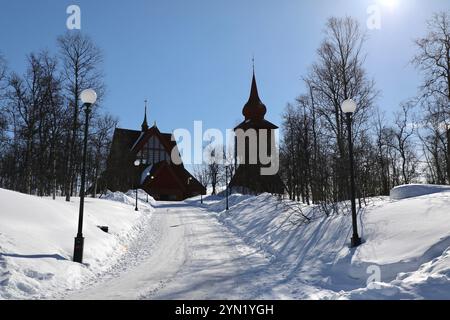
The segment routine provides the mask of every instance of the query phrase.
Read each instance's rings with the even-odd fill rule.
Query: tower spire
[[[255,71],[255,59],[253,54],[252,59],[252,79],[251,90],[250,94],[249,101],[252,101],[261,103],[259,96],[258,91],[256,80]]]
[[[256,79],[255,72],[254,59],[254,55],[252,59],[253,71],[251,89],[249,99],[245,105],[243,109],[243,114],[246,120],[250,119],[257,120],[263,120],[266,113],[266,107],[261,101],[259,97]]]
[[[149,129],[147,121],[147,101],[148,103],[147,99],[143,102],[145,102],[145,113],[143,122],[141,126],[142,131],[144,132],[148,130]]]
[[[255,74],[255,58],[253,53],[252,59],[252,63],[253,75]]]

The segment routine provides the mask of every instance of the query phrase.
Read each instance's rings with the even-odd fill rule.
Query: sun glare
[[[379,1],[381,4],[382,5],[393,9],[394,8],[398,6],[398,4],[399,0],[379,0]]]

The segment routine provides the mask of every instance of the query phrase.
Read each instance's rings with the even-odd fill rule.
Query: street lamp
[[[138,185],[140,184],[136,184],[136,187],[135,192],[136,196],[135,211],[138,211]],[[136,167],[140,166],[141,163],[139,159],[135,161],[134,164]]]
[[[148,192],[146,192],[147,198],[147,204],[149,201],[149,196]],[[154,176],[150,176],[151,181],[154,180]],[[147,174],[150,175],[150,172]],[[150,191],[151,193],[151,188]]]
[[[353,153],[352,130],[352,116],[355,111],[357,107],[356,103],[352,99],[348,99],[343,102],[341,107],[342,111],[346,115],[348,136],[349,154],[349,163],[351,186],[350,184],[351,198],[352,222],[353,234],[351,240],[351,247],[358,247],[361,243],[361,239],[358,234],[357,225],[356,207],[355,196],[355,188],[354,165]]]
[[[87,145],[89,122],[89,118],[91,110],[92,105],[96,102],[97,98],[96,92],[92,89],[87,89],[81,92],[80,97],[81,101],[82,101],[85,113],[84,143],[83,148],[82,167],[81,178],[80,201],[79,212],[78,231],[75,239],[74,248],[73,261],[75,262],[82,263],[83,258],[84,242],[84,238],[82,233],[84,209],[85,187],[86,164],[87,152]]]
[[[225,168],[226,188],[226,211],[230,210],[229,209],[228,192],[228,165],[226,165]]]
[[[188,177],[187,181],[188,189],[188,193],[190,196],[189,190],[189,186],[192,180],[192,177]]]

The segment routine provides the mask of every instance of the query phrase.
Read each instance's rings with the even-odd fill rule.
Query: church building
[[[138,188],[142,189],[157,200],[180,201],[193,196],[206,194],[206,188],[186,170],[183,164],[175,164],[172,160],[172,154],[179,156],[177,145],[172,138],[172,134],[160,132],[156,124],[149,128],[147,121],[147,107],[145,107],[145,115],[140,131],[116,128],[114,134],[106,171],[103,176],[103,188],[113,191],[125,191]]]
[[[243,193],[253,193],[257,194],[266,192],[276,194],[280,194],[284,193],[285,187],[278,173],[278,164],[275,172],[268,174],[264,174],[261,169],[271,167],[278,158],[276,157],[271,157],[276,151],[274,131],[279,128],[265,119],[267,109],[259,97],[254,69],[250,94],[248,101],[244,106],[242,112],[244,119],[241,123],[234,128],[235,136],[235,162],[237,166],[236,172],[230,182],[230,188],[235,191]],[[260,151],[267,156],[272,158],[269,163],[262,161]],[[261,139],[267,139],[263,145]],[[266,147],[266,150],[260,150],[261,147]],[[254,133],[254,139],[252,139],[252,133]],[[252,157],[255,159],[252,163]]]

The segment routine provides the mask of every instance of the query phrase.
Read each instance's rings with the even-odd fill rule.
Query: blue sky
[[[161,130],[170,131],[176,128],[192,129],[194,120],[203,120],[205,128],[231,128],[242,118],[241,110],[248,98],[251,78],[251,59],[254,54],[260,96],[268,108],[267,118],[276,124],[280,124],[281,114],[287,102],[294,100],[303,90],[301,78],[315,59],[315,52],[323,37],[322,31],[328,17],[350,15],[358,19],[365,28],[368,16],[366,10],[370,4],[379,4],[381,12],[381,30],[368,30],[369,39],[365,48],[368,55],[366,65],[369,75],[374,78],[381,93],[377,104],[389,114],[398,107],[399,103],[416,94],[420,79],[415,69],[408,63],[414,53],[413,39],[425,33],[425,22],[435,11],[450,10],[450,2],[446,0],[318,0],[314,1],[284,0],[146,0],[111,1],[101,0],[79,1],[51,0],[0,0],[0,50],[8,61],[10,69],[20,72],[24,71],[26,54],[43,49],[55,52],[56,37],[66,31],[66,8],[72,4],[80,5],[82,14],[82,32],[90,35],[103,50],[105,58],[103,67],[106,77],[107,95],[102,107],[120,118],[120,127],[138,128],[142,122],[144,99],[150,100],[149,122],[156,120]],[[395,6],[385,5],[390,1],[397,1]]]

